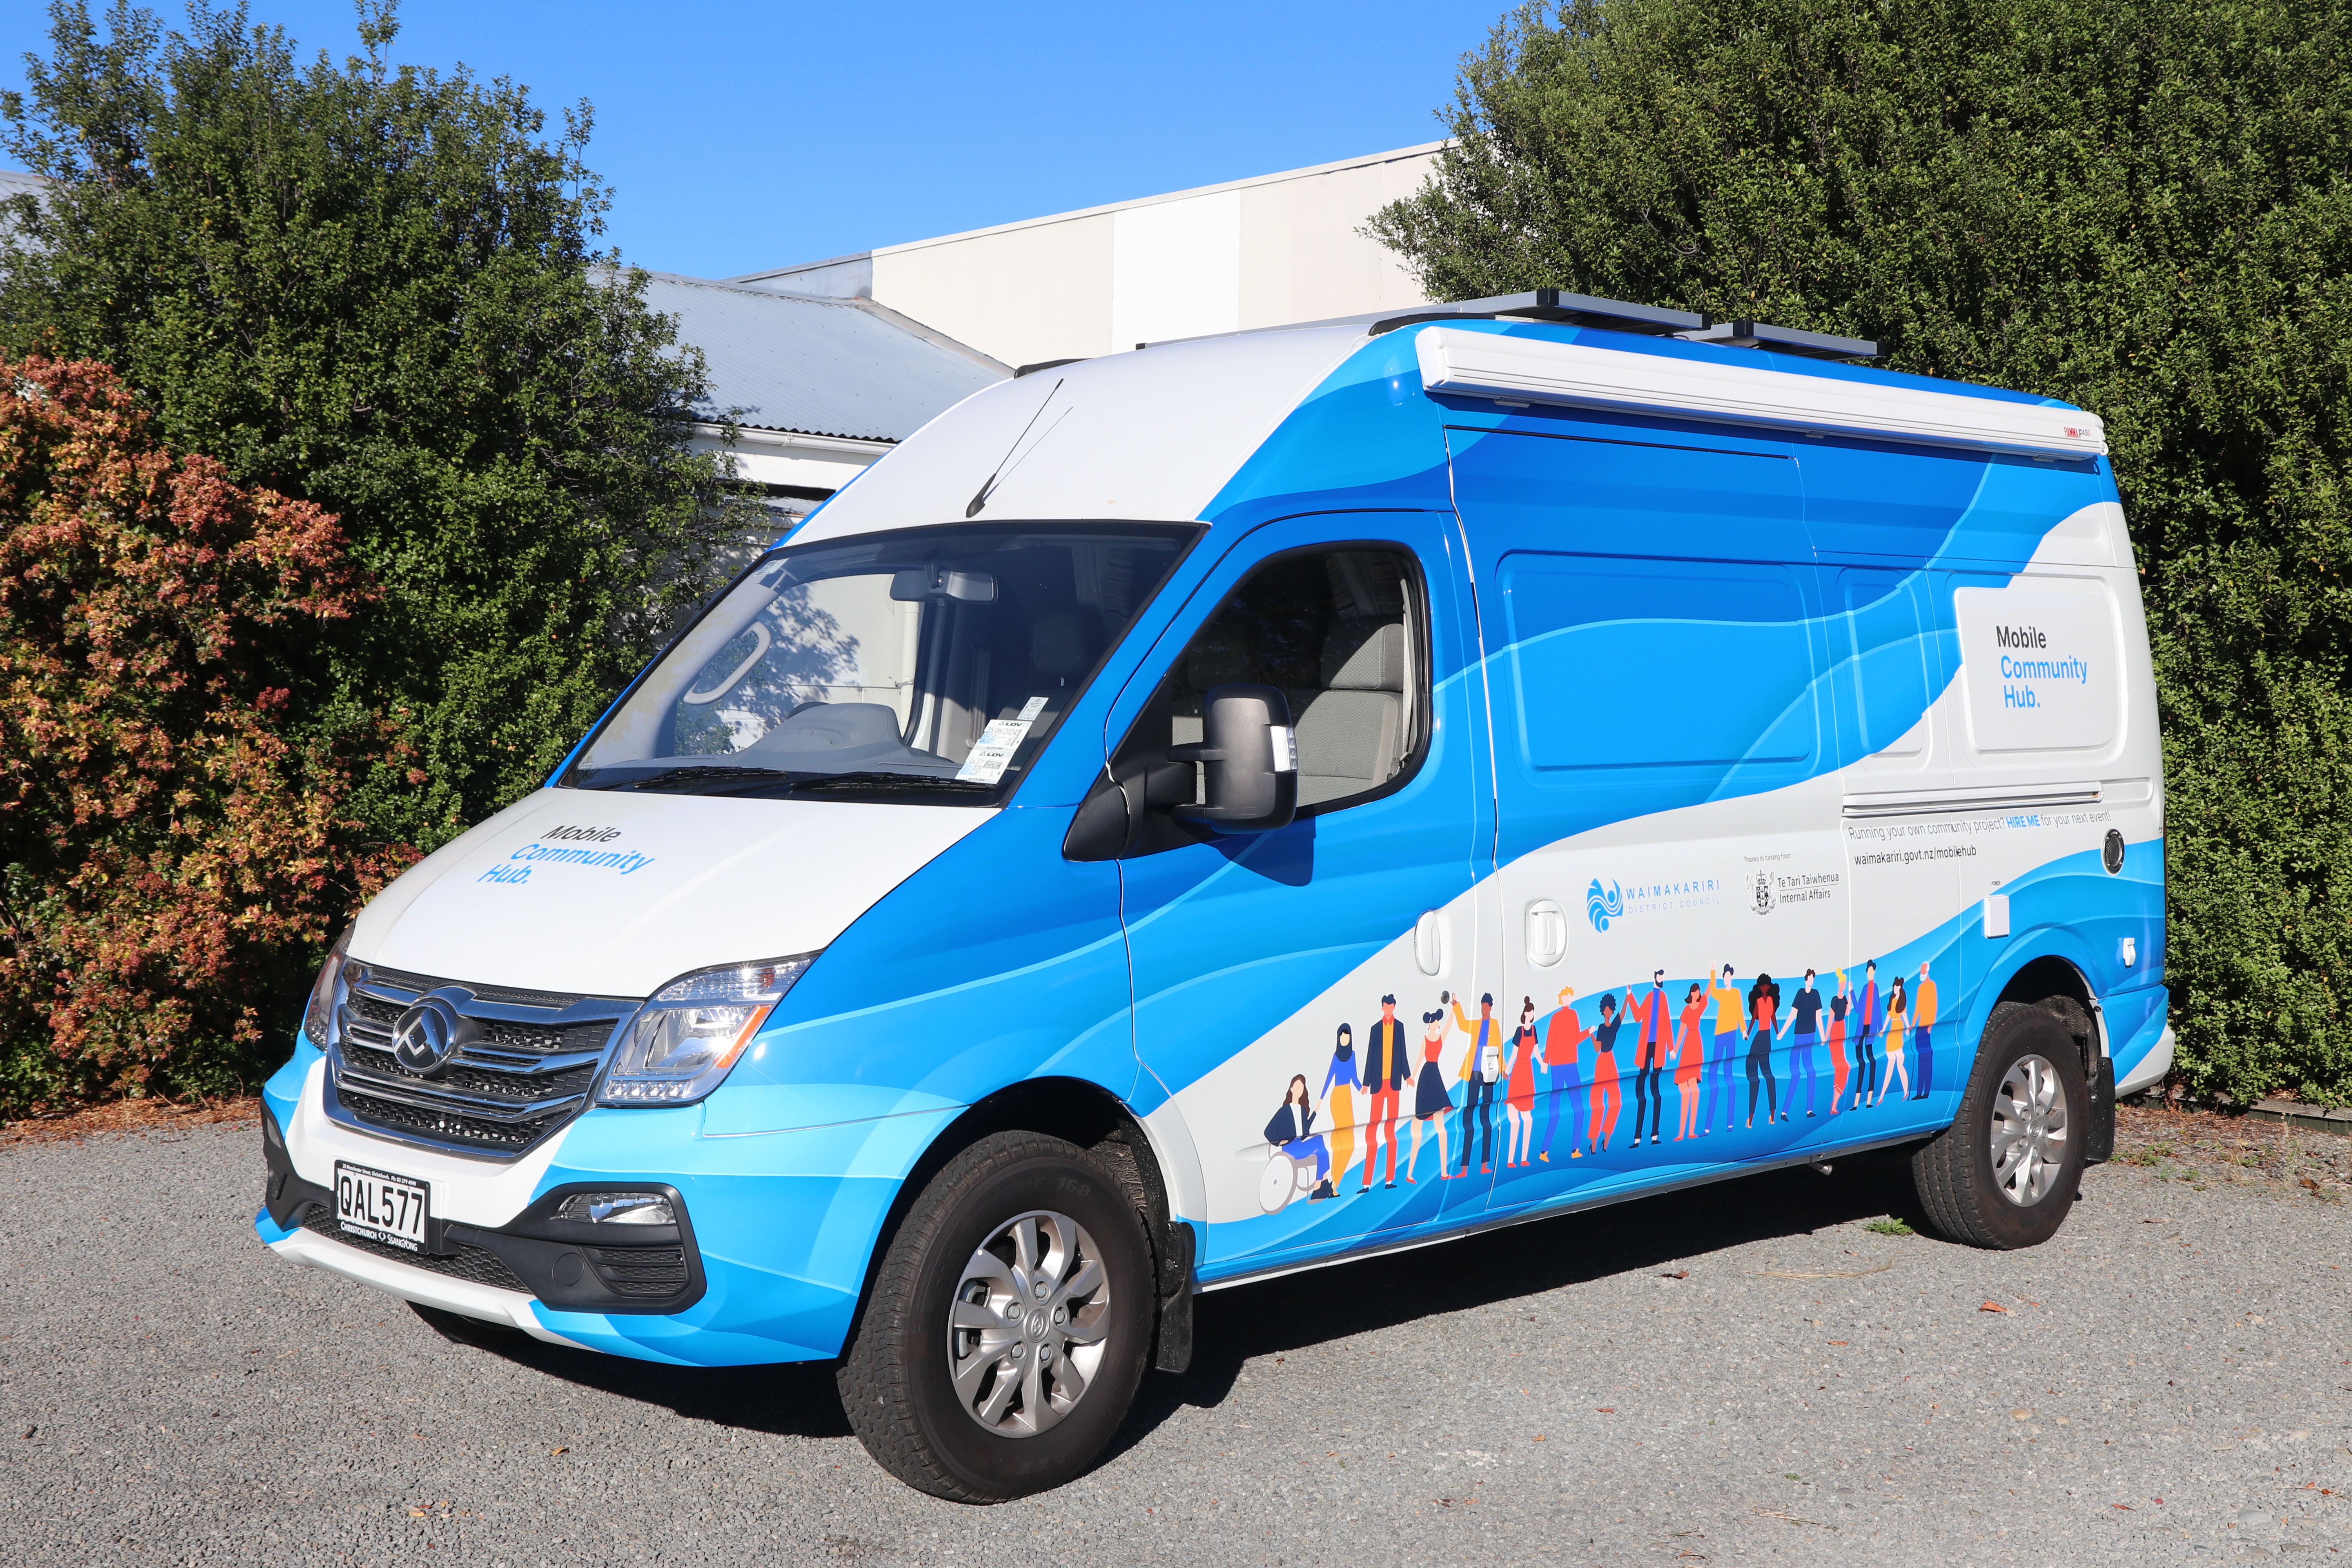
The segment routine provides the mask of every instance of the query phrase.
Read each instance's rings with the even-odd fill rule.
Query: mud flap
[[[2085,1139],[2085,1160],[2088,1164],[2103,1163],[2113,1156],[2116,1138],[2116,1081],[2112,1059],[2103,1055],[2097,1059],[2095,1071],[2090,1085],[2090,1103]]]
[[[1189,1368],[1193,1344],[1193,1278],[1196,1236],[1190,1222],[1179,1220],[1168,1225],[1160,1249],[1153,1366],[1157,1370],[1181,1373]]]

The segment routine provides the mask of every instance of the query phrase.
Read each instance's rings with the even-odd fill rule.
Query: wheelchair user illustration
[[[1319,1201],[1335,1195],[1329,1181],[1331,1158],[1325,1136],[1313,1131],[1316,1118],[1305,1076],[1294,1076],[1283,1103],[1265,1129],[1265,1139],[1272,1152],[1259,1180],[1258,1197],[1263,1213],[1276,1214],[1304,1194]]]

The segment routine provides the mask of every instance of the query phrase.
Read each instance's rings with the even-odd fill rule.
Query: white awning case
[[[1424,388],[1431,394],[1692,418],[1784,431],[1820,431],[1976,449],[2079,458],[2106,454],[2102,421],[2074,409],[1824,377],[1775,369],[1762,353],[1756,366],[1677,358],[1433,326],[1420,331],[1416,345]]]

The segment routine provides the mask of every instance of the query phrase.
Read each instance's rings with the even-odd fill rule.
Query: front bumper
[[[342,1254],[356,1253],[371,1260],[363,1277],[371,1283],[424,1274],[499,1293],[499,1319],[512,1321],[510,1297],[537,1301],[556,1311],[611,1315],[683,1312],[702,1299],[707,1284],[685,1199],[667,1184],[630,1183],[628,1190],[657,1192],[668,1199],[678,1222],[671,1226],[611,1226],[555,1218],[562,1201],[576,1193],[613,1190],[613,1183],[565,1183],[544,1191],[512,1222],[494,1228],[440,1217],[427,1218],[422,1254],[343,1233],[336,1222],[334,1192],[297,1173],[272,1110],[264,1107],[265,1216],[287,1241],[271,1243],[283,1248],[299,1232],[332,1246],[337,1252],[316,1256],[312,1243],[302,1244],[306,1261],[337,1258],[327,1265],[359,1279],[356,1266],[343,1267]]]
[[[840,1353],[862,1292],[873,1247],[905,1175],[956,1108],[849,1115],[822,1124],[753,1133],[713,1131],[706,1106],[590,1111],[520,1160],[495,1161],[448,1154],[378,1137],[332,1122],[320,1109],[323,1058],[305,1042],[265,1089],[266,1205],[254,1223],[261,1239],[288,1258],[320,1267],[410,1300],[525,1329],[541,1339],[669,1364],[724,1366],[828,1359]],[[648,1265],[590,1253],[653,1242],[654,1237],[606,1237],[618,1226],[554,1226],[553,1206],[572,1191],[667,1190],[685,1219],[675,1243],[691,1288],[656,1300],[615,1290],[615,1268]],[[330,1188],[337,1158],[402,1173],[431,1184],[426,1258],[342,1235],[333,1220]]]

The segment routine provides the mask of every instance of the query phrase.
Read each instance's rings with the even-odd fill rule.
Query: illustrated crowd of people
[[[1646,988],[1601,994],[1589,1029],[1567,987],[1540,1019],[1533,997],[1522,998],[1516,1027],[1507,1034],[1487,993],[1475,1019],[1450,990],[1422,1018],[1418,1054],[1390,994],[1360,1045],[1349,1024],[1340,1023],[1320,1089],[1296,1074],[1264,1136],[1293,1159],[1315,1161],[1315,1199],[1343,1195],[1351,1168],[1361,1163],[1357,1193],[1397,1185],[1400,1123],[1411,1125],[1402,1181],[1415,1185],[1424,1139],[1433,1135],[1439,1179],[1467,1177],[1475,1153],[1480,1173],[1493,1173],[1496,1098],[1501,1099],[1504,1169],[1556,1163],[1611,1152],[1618,1136],[1626,1077],[1633,1081],[1630,1148],[1660,1144],[1669,1083],[1678,1110],[1675,1142],[1703,1138],[1755,1127],[1759,1107],[1768,1124],[1869,1109],[1889,1099],[1924,1100],[1931,1091],[1937,992],[1928,962],[1882,986],[1874,959],[1852,976],[1837,969],[1826,997],[1816,971],[1807,968],[1791,996],[1766,973],[1743,988],[1727,963],[1672,998],[1664,970],[1654,971]],[[1789,1089],[1784,1102],[1774,1052],[1783,1044]],[[1449,1150],[1448,1121],[1460,1115],[1458,1163]],[[1536,1131],[1538,1088],[1547,1106],[1539,1145]],[[1467,1037],[1457,1058],[1449,1051],[1450,1035]],[[1743,1068],[1748,1093],[1743,1122],[1738,1090]]]

